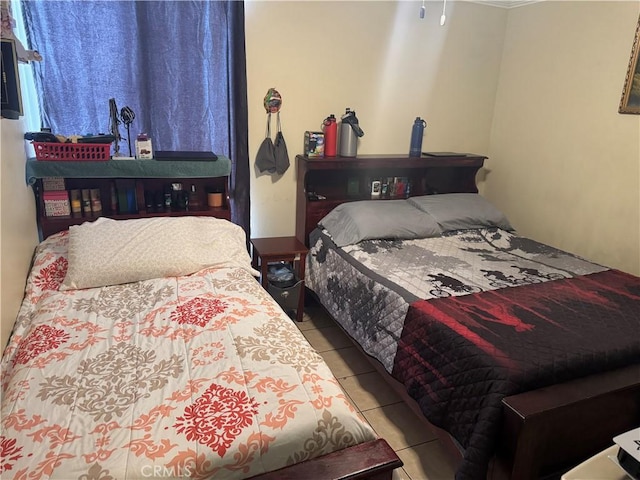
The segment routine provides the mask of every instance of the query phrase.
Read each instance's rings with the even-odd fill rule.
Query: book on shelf
[[[68,192],[65,190],[60,190],[56,191],[52,190],[43,192],[43,196],[42,196],[44,204],[45,216],[50,217],[61,217],[70,216],[71,212]]]

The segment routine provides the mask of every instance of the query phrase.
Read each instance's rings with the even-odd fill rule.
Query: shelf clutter
[[[100,183],[92,182],[84,184],[94,188],[67,188],[67,181],[62,177],[49,177],[42,180],[42,195],[45,217],[93,218],[101,216],[103,213],[112,215],[119,214],[191,212],[223,207],[223,192],[208,191],[206,203],[197,186],[194,182],[187,187],[180,181],[156,183],[152,185],[135,179],[115,179]],[[103,192],[108,186],[108,197],[103,200]],[[78,183],[70,180],[70,187],[79,187]],[[103,207],[105,201],[110,202]],[[144,201],[144,209],[140,208]],[[211,191],[217,187],[210,187]]]
[[[209,216],[230,220],[231,212],[228,197],[228,185],[230,170],[230,159],[219,155],[217,161],[167,161],[145,160],[121,161],[117,160],[99,161],[39,161],[35,159],[28,160],[26,166],[26,180],[33,188],[36,199],[39,234],[42,239],[70,227],[102,216],[117,219],[126,219],[156,216],[182,216],[186,215]]]

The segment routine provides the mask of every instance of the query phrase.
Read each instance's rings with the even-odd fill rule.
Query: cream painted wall
[[[591,1],[554,2],[548,1],[509,11],[489,155],[485,194],[505,211],[520,233],[603,264],[640,275],[640,116],[617,114],[640,7],[639,2]]]
[[[420,116],[428,122],[423,148],[433,150],[456,150],[488,155],[491,124],[508,10],[465,2],[449,2],[446,26],[439,25],[441,3],[429,2],[425,20],[418,17],[420,2],[375,1],[309,2],[246,1],[246,33],[249,121],[249,150],[253,173],[251,181],[252,237],[293,235],[295,230],[295,155],[302,153],[304,131],[319,130],[322,120],[333,112],[338,117],[349,107],[355,110],[365,134],[360,141],[358,153],[408,153],[411,127],[416,116]],[[276,88],[283,97],[281,120],[292,166],[282,177],[262,175],[254,168],[255,155],[264,137],[266,118],[262,100],[270,86]]]
[[[16,318],[23,295],[27,274],[38,239],[36,224],[35,203],[31,188],[25,184],[25,149],[23,137],[24,129],[22,121],[2,119],[0,125],[1,136],[0,171],[0,327],[0,351],[4,349]]]

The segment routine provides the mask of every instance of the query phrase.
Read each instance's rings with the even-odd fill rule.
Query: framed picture
[[[619,108],[619,113],[628,114],[640,114],[640,63],[638,60],[640,45],[640,17],[639,17],[634,40],[630,59],[624,86],[622,97]]]
[[[1,65],[2,77],[1,100],[1,114],[3,118],[13,119],[17,119],[23,114],[18,67],[15,42],[13,39],[7,39],[3,38],[1,41],[1,50],[2,54]]]

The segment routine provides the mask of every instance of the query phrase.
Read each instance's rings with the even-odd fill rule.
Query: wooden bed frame
[[[575,465],[613,444],[612,437],[640,426],[640,363],[627,367],[503,398],[503,417],[498,447],[489,466],[487,478],[494,479],[532,480],[542,478],[555,479]],[[416,187],[411,195],[421,195],[435,190],[439,193],[478,192],[474,177],[483,165],[485,157],[466,155],[457,156],[413,159],[401,156],[377,156],[313,160],[297,156],[298,177],[297,237],[308,245],[308,234],[321,216],[343,202],[369,198],[367,179],[385,177],[406,176]],[[423,416],[418,405],[406,392],[403,385],[388,374],[380,362],[366,354],[376,369],[409,406],[425,421],[425,427],[435,432],[455,460],[461,458],[461,453],[447,433],[430,424]],[[348,183],[354,184],[357,177],[364,185],[361,195],[348,195]],[[318,202],[318,195],[327,198]]]
[[[292,465],[286,468],[266,473],[252,478],[252,480],[300,480],[304,479],[325,480],[331,479],[342,480],[392,480],[392,470],[403,465],[401,461],[385,440],[378,439],[373,441],[346,448],[318,458]]]
[[[316,480],[339,479],[350,480],[391,480],[395,469],[402,467],[403,463],[384,439],[380,438],[372,441],[366,442],[315,458],[272,472],[250,477],[255,480],[296,480],[301,479]],[[69,228],[70,224],[81,223],[77,220],[65,218],[51,222],[44,238]],[[139,215],[132,214],[125,217],[115,214],[102,215],[107,217],[116,219],[147,218],[155,215],[143,212]],[[198,213],[201,215],[208,215],[228,219],[228,214],[225,208]],[[39,227],[44,216],[38,216]],[[156,216],[167,216],[162,213]],[[93,219],[83,219],[88,222]]]

